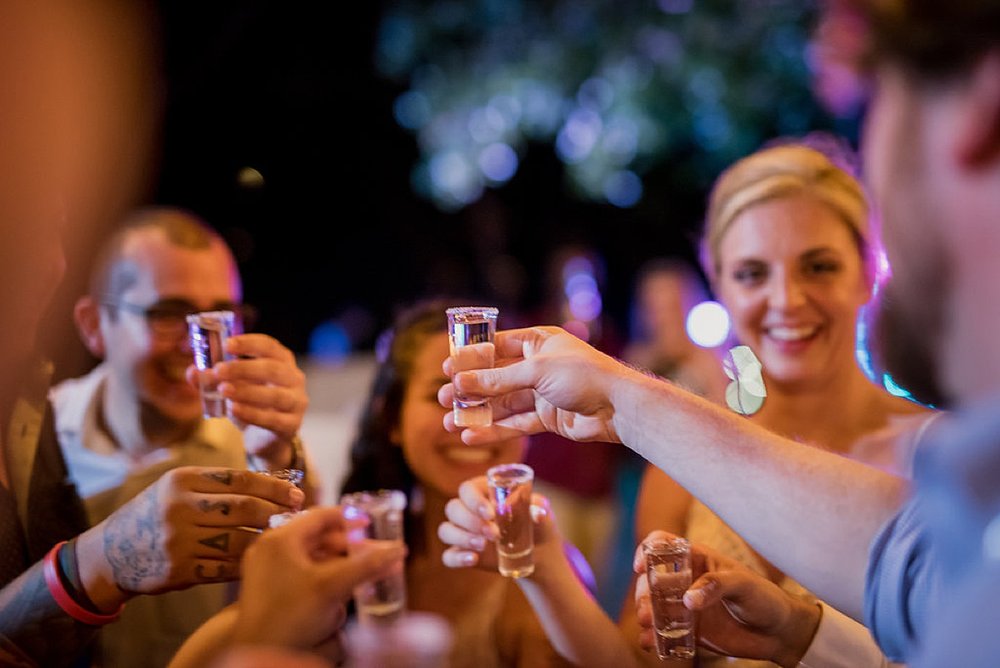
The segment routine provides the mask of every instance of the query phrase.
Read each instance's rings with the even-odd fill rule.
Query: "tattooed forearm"
[[[66,615],[53,600],[44,582],[41,564],[37,564],[0,590],[0,665],[7,666],[59,666],[70,665],[85,649],[96,633],[96,628],[78,623]]]
[[[233,472],[229,470],[224,470],[220,471],[212,471],[203,473],[204,476],[215,481],[223,484],[229,486],[232,484]]]
[[[150,591],[152,585],[162,583],[167,572],[168,563],[163,547],[155,486],[151,487],[109,517],[104,532],[104,553],[112,568],[115,583],[124,590],[134,592]]]
[[[205,513],[209,513],[217,510],[220,511],[223,516],[229,516],[231,509],[231,507],[229,503],[221,501],[211,501],[204,499],[198,501],[199,510]]]
[[[226,532],[204,539],[197,541],[201,544],[224,553],[228,553],[229,547],[230,534]]]

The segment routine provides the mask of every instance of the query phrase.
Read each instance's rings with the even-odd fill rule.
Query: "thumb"
[[[532,520],[534,524],[534,533],[536,538],[536,542],[543,543],[559,537],[558,529],[554,521],[553,514],[549,500],[545,496],[536,493],[532,495],[530,510]]]
[[[723,597],[723,592],[718,578],[714,572],[700,576],[686,591],[683,596],[683,601],[686,607],[692,610],[700,610],[711,606],[719,602]]]
[[[762,578],[754,574],[737,570],[726,570],[707,573],[698,578],[688,589],[684,594],[683,601],[688,608],[694,610],[705,609],[725,599],[729,603],[739,605],[746,599],[752,599],[756,586]]]

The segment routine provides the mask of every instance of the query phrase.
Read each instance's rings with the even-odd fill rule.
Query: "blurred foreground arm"
[[[204,666],[230,648],[262,646],[315,653],[335,662],[342,658],[338,633],[346,618],[345,605],[355,585],[403,567],[405,547],[397,544],[380,545],[362,553],[346,556],[345,523],[339,507],[316,507],[296,516],[285,525],[266,531],[247,551],[242,565],[243,575],[239,601],[210,619],[186,641],[170,664],[171,668]]]

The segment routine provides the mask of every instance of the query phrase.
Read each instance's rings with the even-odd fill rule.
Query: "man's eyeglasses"
[[[229,302],[218,302],[207,308],[202,309],[185,300],[168,299],[156,302],[148,306],[143,306],[124,301],[114,301],[104,302],[105,306],[121,309],[143,317],[154,335],[166,338],[186,336],[188,329],[186,318],[189,314],[205,311],[228,310],[234,312],[237,322],[237,331],[250,331],[256,322],[257,310],[249,304],[237,304]]]

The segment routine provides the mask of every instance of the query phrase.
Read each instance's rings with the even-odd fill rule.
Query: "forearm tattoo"
[[[94,637],[97,629],[74,621],[61,610],[52,598],[44,582],[41,564],[37,564],[0,590],[0,666],[69,666],[83,652]]]
[[[121,508],[109,517],[104,533],[104,549],[105,555],[112,567],[115,583],[124,590],[134,592],[144,592],[152,583],[161,584],[168,569],[168,562],[164,550],[155,488],[149,488],[132,502]]]

